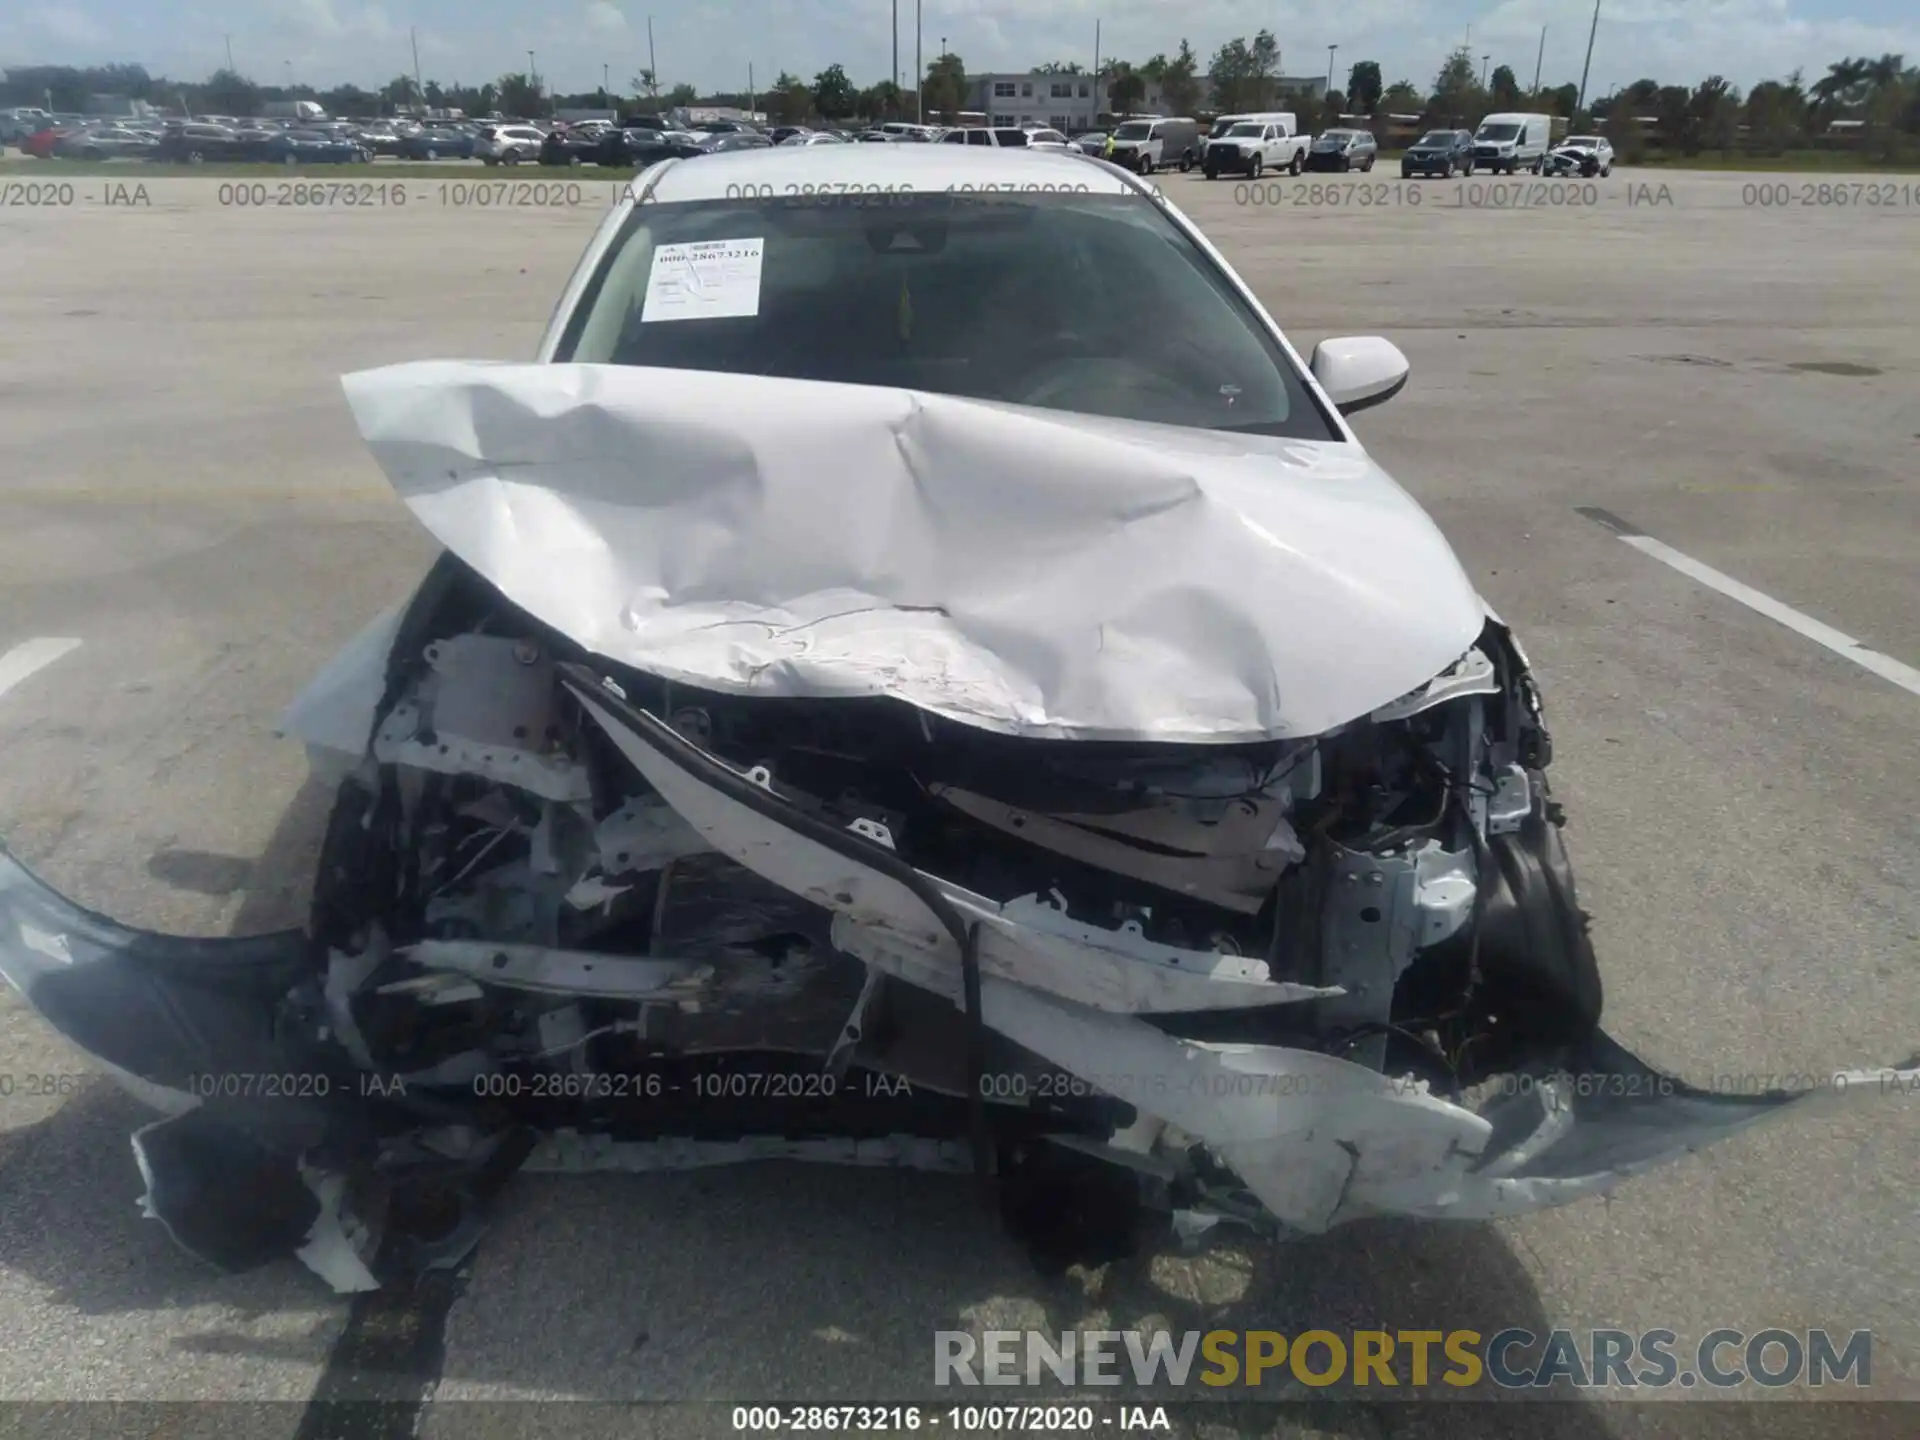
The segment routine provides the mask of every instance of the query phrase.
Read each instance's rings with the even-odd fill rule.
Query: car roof
[[[1091,193],[1127,194],[1139,191],[1123,173],[1068,151],[1001,147],[840,145],[809,147],[759,147],[703,156],[696,161],[671,164],[654,183],[650,198],[661,203],[729,198],[743,185],[807,184],[876,186],[923,193],[986,183],[1001,187],[1087,186]]]

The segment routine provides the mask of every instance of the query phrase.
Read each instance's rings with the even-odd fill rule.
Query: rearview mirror
[[[1358,336],[1327,339],[1315,347],[1309,366],[1317,382],[1344,416],[1384,403],[1395,395],[1406,385],[1411,364],[1395,344],[1378,336]]]

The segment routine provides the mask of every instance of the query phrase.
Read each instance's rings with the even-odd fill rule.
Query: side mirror
[[[1342,414],[1346,416],[1385,402],[1404,388],[1410,373],[1410,362],[1394,343],[1376,335],[1327,339],[1315,347],[1309,366],[1316,380]]]

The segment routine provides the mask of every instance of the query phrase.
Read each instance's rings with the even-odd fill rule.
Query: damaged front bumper
[[[898,1076],[899,1033],[961,1040],[932,1109],[896,1130],[867,1112],[849,1134],[820,1084],[792,1078],[762,1112],[719,1126],[710,1107],[674,1107],[670,1094],[704,1085],[653,1046],[659,1069],[616,1094],[604,1078],[551,1087],[547,1100],[599,1100],[586,1106],[516,1105],[496,1063],[403,1068],[371,1055],[348,991],[491,989],[632,1003],[644,1014],[683,1008],[713,976],[668,959],[615,961],[609,956],[431,940],[355,965],[305,931],[218,941],[132,931],[63,899],[0,849],[0,972],[50,1024],[166,1117],[135,1135],[147,1210],[187,1249],[229,1270],[295,1254],[340,1290],[370,1289],[395,1272],[458,1260],[476,1240],[486,1200],[515,1168],[648,1170],[772,1158],[954,1170],[1003,1168],[1039,1140],[1127,1175],[1160,1207],[1308,1234],[1365,1216],[1488,1219],[1571,1202],[1773,1117],[1920,1086],[1920,1068],[1846,1072],[1813,1092],[1741,1095],[1704,1092],[1647,1066],[1595,1028],[1564,1049],[1448,1097],[1422,1078],[1291,1045],[1203,1039],[1207,1020],[1340,1006],[1343,987],[1285,980],[1261,959],[1149,940],[1138,925],[1089,925],[1039,895],[998,902],[904,862],[883,825],[838,826],[781,795],[768,774],[732,767],[585,667],[561,666],[558,679],[584,715],[706,847],[827,916],[832,952],[863,976],[829,1045],[789,1056],[792,1076]],[[765,1037],[732,1050],[806,1049]]]

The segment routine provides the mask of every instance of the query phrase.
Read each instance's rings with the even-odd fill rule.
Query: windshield
[[[764,200],[657,204],[635,208],[567,325],[555,359],[749,374],[907,389],[1189,427],[1325,440],[1335,438],[1283,352],[1218,270],[1150,201],[1142,197],[1049,192],[986,204],[933,192],[876,206]],[[661,303],[675,304],[675,263],[685,266],[689,245],[730,243],[748,257],[736,270],[728,303],[711,316],[664,319]]]
[[[1233,137],[1249,137],[1256,138],[1261,135],[1265,127],[1260,122],[1242,122],[1234,125],[1227,135]]]
[[[1485,141],[1503,142],[1515,139],[1519,135],[1521,127],[1515,123],[1484,124],[1477,133],[1476,138]]]
[[[1597,148],[1599,141],[1598,137],[1581,136],[1570,137],[1561,143],[1565,147]]]
[[[1439,147],[1445,147],[1454,143],[1454,132],[1448,131],[1432,132],[1425,135],[1416,143],[1420,146]]]
[[[1151,131],[1151,122],[1131,122],[1120,125],[1113,133],[1115,140],[1135,140],[1147,138]]]
[[[1345,145],[1353,140],[1355,132],[1339,130],[1330,130],[1322,134],[1317,143],[1327,145]]]

